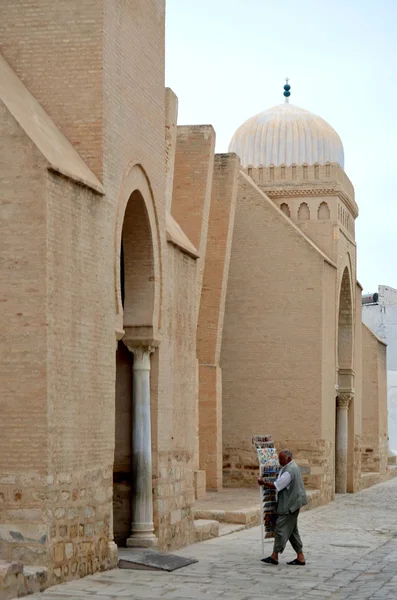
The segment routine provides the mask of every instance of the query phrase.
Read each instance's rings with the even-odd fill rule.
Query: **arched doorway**
[[[338,371],[337,375],[338,385],[338,394],[336,400],[335,454],[335,493],[346,493],[348,489],[348,483],[351,479],[349,472],[352,467],[351,456],[353,441],[349,435],[349,413],[354,396],[353,346],[354,332],[353,308],[351,278],[347,266],[343,272],[340,288],[339,299],[338,326],[338,344],[337,348],[338,358]]]
[[[119,291],[123,328],[122,339],[118,341],[116,356],[116,378],[115,455],[113,479],[113,527],[114,539],[118,545],[146,546],[155,544],[153,520],[151,446],[150,389],[150,356],[154,348],[149,338],[153,329],[155,298],[155,258],[151,223],[143,195],[136,189],[130,196],[125,210],[120,239],[119,262]]]

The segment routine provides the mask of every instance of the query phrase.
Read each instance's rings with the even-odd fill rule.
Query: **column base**
[[[118,548],[114,541],[110,541],[109,543],[108,541],[109,555],[109,568],[116,568],[118,563]]]
[[[145,535],[141,535],[133,536],[127,539],[126,542],[127,547],[144,548],[153,548],[157,547],[158,542],[158,538],[153,534],[149,534]]]

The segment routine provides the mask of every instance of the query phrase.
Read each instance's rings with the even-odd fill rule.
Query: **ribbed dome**
[[[249,119],[238,128],[233,137],[229,146],[229,152],[234,152],[239,156],[243,167],[274,166],[297,164],[296,165],[306,164],[311,165],[318,163],[323,166],[326,162],[336,163],[344,168],[344,154],[342,142],[335,130],[319,116],[291,104],[285,103],[266,110]]]

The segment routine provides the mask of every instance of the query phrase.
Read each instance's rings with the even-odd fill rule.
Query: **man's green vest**
[[[292,513],[308,503],[301,472],[297,464],[293,461],[289,462],[283,472],[288,472],[291,477],[291,482],[288,487],[283,489],[278,493],[277,514],[285,514]]]

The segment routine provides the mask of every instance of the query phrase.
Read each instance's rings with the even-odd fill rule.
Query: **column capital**
[[[126,343],[128,349],[134,356],[133,370],[150,370],[150,356],[155,350],[157,346],[151,345],[144,345],[138,344],[138,345],[133,342]]]
[[[125,335],[125,331],[122,329],[120,329],[116,328],[115,331],[116,340],[117,342],[121,340],[124,336]]]
[[[336,401],[337,405],[337,408],[342,409],[348,409],[349,406],[354,397],[354,393],[352,392],[340,392],[337,397]]]

